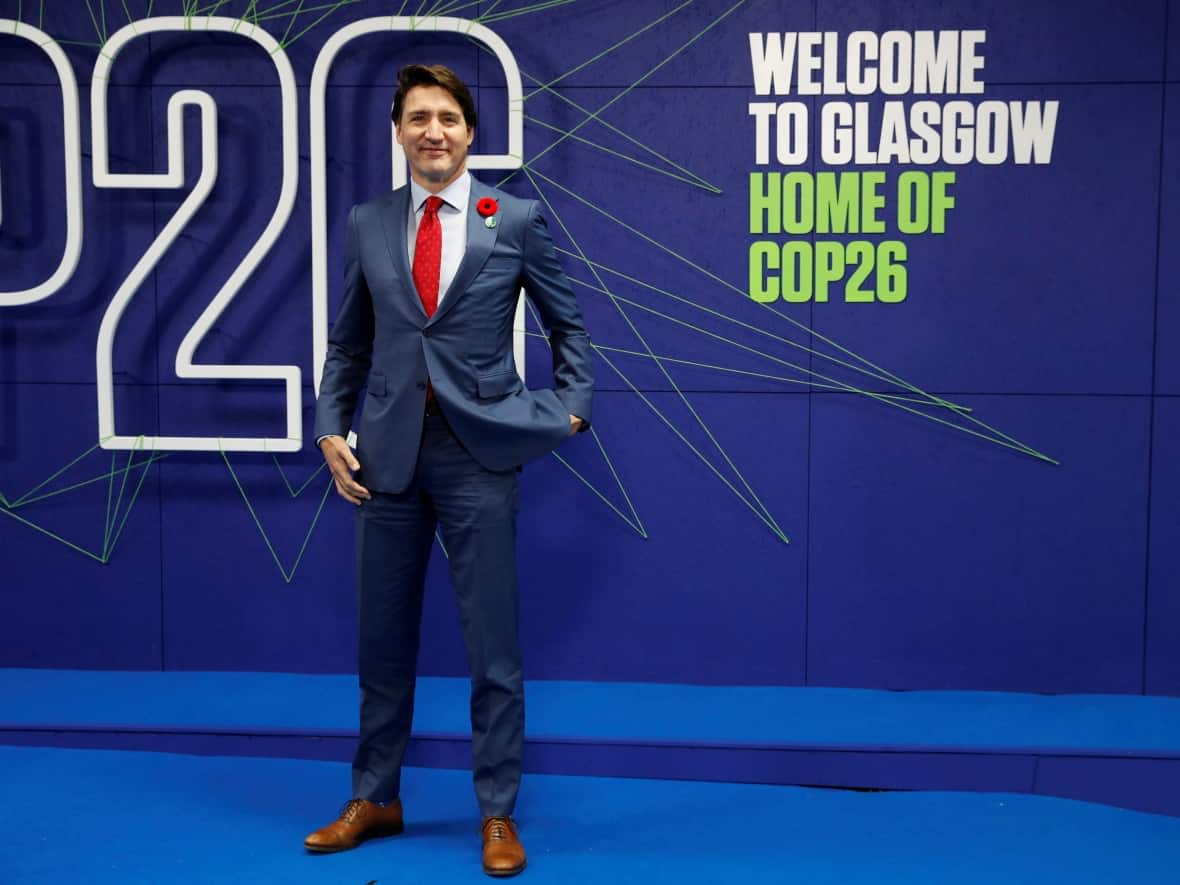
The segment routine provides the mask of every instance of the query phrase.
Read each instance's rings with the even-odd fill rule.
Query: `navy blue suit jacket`
[[[570,413],[591,422],[592,350],[577,304],[536,201],[521,200],[482,184],[473,177],[468,208],[466,253],[434,316],[428,319],[413,281],[406,249],[410,194],[408,185],[352,209],[346,230],[344,299],[330,335],[316,412],[315,437],[349,432],[362,388],[368,386],[357,434],[362,481],[371,491],[400,492],[408,486],[414,473],[422,428],[427,378],[456,437],[479,463],[492,470],[507,470],[555,449],[568,434]],[[549,332],[556,388],[528,390],[517,373],[513,353],[513,321],[520,288],[524,288]],[[490,229],[475,208],[483,196],[497,200],[496,225]]]

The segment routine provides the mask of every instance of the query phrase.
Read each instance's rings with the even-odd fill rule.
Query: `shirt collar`
[[[471,187],[471,176],[467,171],[437,194],[446,204],[462,213],[466,212],[469,202]],[[432,194],[411,178],[410,183],[412,207],[415,213],[421,212],[424,202]]]

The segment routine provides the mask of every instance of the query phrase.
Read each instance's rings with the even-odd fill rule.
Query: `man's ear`
[[[400,124],[395,124],[395,139],[399,145],[403,145],[402,132]]]
[[[474,127],[467,127],[467,141],[466,143],[469,148],[472,143],[474,138],[475,132]]]

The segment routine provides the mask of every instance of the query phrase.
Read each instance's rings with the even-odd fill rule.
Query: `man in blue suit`
[[[330,337],[317,408],[315,432],[340,494],[358,507],[360,741],[353,765],[352,797],[336,821],[306,837],[309,851],[343,851],[370,837],[401,833],[400,768],[410,732],[425,572],[436,526],[448,552],[471,674],[471,708],[475,789],[483,820],[483,868],[490,875],[513,875],[525,867],[525,854],[511,817],[520,781],[524,731],[522,668],[517,633],[515,530],[518,465],[555,449],[565,437],[590,426],[593,352],[576,302],[536,202],[521,200],[481,184],[466,172],[466,158],[476,125],[475,105],[466,86],[446,67],[413,65],[401,70],[392,115],[411,172],[411,184],[351,210],[346,238],[344,299]],[[556,389],[527,390],[517,373],[512,350],[514,313],[523,286],[550,333]],[[364,386],[368,386],[354,455],[345,440]]]

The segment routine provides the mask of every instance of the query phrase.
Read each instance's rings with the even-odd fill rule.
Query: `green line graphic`
[[[447,2],[441,4],[430,14],[440,16],[453,16],[455,13],[474,6],[478,6],[483,0],[468,0],[468,3],[463,0],[447,0]]]
[[[92,552],[37,524],[5,508],[0,508],[0,514],[7,516],[20,522],[38,532],[102,564],[106,564],[106,560],[100,555]]]
[[[592,424],[589,431],[618,488],[631,512],[631,519],[625,515],[599,490],[555,451],[551,453],[580,480],[585,484],[632,528],[643,538],[649,537],[641,519],[620,477],[612,459],[608,455],[595,428]],[[529,312],[539,331],[544,328],[532,302],[525,300]],[[551,349],[549,338],[542,331],[531,333],[526,333],[543,339],[547,348]]]
[[[359,2],[361,0],[337,0],[337,2],[314,7],[301,11],[308,12],[322,10],[326,11],[292,37],[287,38],[292,25],[300,13],[297,11],[295,16],[289,24],[286,32],[278,44],[283,49],[288,48],[327,18],[343,7]],[[262,20],[256,17],[255,22]]]
[[[117,453],[112,453],[112,464],[111,479],[108,484],[108,491],[103,540],[103,555],[105,559],[110,544],[110,540],[113,529],[113,512],[118,512],[126,486],[127,472],[125,468],[122,472],[122,481],[118,499],[114,504],[114,510],[112,510],[112,494],[114,486],[115,465],[117,458]],[[135,452],[131,452],[128,458],[129,464]]]
[[[886,376],[908,391],[928,400],[934,405],[950,409],[974,424],[996,435],[999,439],[992,439],[995,443],[1021,452],[1042,461],[1055,464],[1059,462],[972,416],[956,410],[955,405],[930,394],[880,367],[811,328],[779,311],[771,309],[771,314],[785,320],[802,331],[809,333]],[[572,198],[666,253],[740,295],[747,303],[752,303],[744,291],[648,235],[607,212],[590,200],[580,195],[526,164],[531,175],[543,180]],[[985,435],[959,427],[964,432],[987,439]],[[933,421],[937,419],[919,412]],[[941,421],[952,427],[958,426]]]
[[[23,498],[18,502],[10,502],[0,493],[0,504],[14,510],[94,484],[111,478],[111,471],[56,490],[39,495]],[[168,453],[157,453],[145,460],[137,462],[131,464],[129,469],[133,470],[153,464],[168,457]]]
[[[599,490],[556,451],[550,453],[577,478],[585,485],[609,508],[639,535],[645,539],[649,536],[642,527],[634,522],[603,494]]]
[[[224,4],[230,1],[228,0],[217,0],[217,2],[213,5],[211,9],[207,8],[207,10],[199,10],[199,14],[205,14],[209,17],[212,17],[216,15]]]
[[[153,462],[150,458],[141,471],[139,480],[132,496],[112,537],[104,544],[103,555],[103,562],[108,563],[121,536],[131,511],[141,491],[147,475],[148,468]],[[129,455],[127,472],[130,472],[131,459]],[[118,505],[116,504],[115,512],[116,518],[118,513]],[[123,481],[125,486],[127,473]]]
[[[128,23],[133,23],[134,19],[127,5],[126,0],[121,0],[122,7],[125,14],[128,20]]]
[[[658,173],[672,179],[712,193],[721,193],[720,189],[703,184],[698,181],[658,167],[578,135],[569,135],[572,140],[645,169]],[[562,128],[548,123],[525,113],[523,117],[525,121],[533,123],[553,132],[566,133]]]
[[[261,14],[273,18],[278,17],[279,12],[286,9],[293,5],[301,5],[306,0],[283,0],[272,5],[261,11]],[[257,0],[251,0],[250,4],[245,13],[243,13],[243,19],[247,14],[260,15],[257,5]],[[206,7],[203,9],[197,10],[197,14],[204,14],[212,7]],[[216,6],[220,6],[222,0],[217,0]],[[287,15],[291,14],[289,11],[282,14]]]
[[[739,0],[736,3],[673,52],[643,74],[633,83],[618,93],[573,128],[568,135],[559,138],[530,159],[530,164],[534,164],[562,143],[568,137],[593,120],[600,120],[601,114],[619,101],[694,44],[702,37],[748,1]]]
[[[20,496],[8,506],[16,507],[21,505],[25,500],[56,479],[89,455],[99,449],[101,445],[101,440],[89,448],[81,454],[56,471],[48,477],[37,484],[23,495]]]
[[[729,315],[618,270],[593,261],[594,267],[626,280],[637,285],[717,318],[796,349],[802,350],[813,356],[821,358],[853,371],[887,383],[896,383],[890,377],[847,362],[806,345],[773,333],[766,329],[737,319]],[[971,411],[965,407],[938,398],[937,403],[954,411]],[[579,261],[584,259],[572,251],[557,247],[558,252]],[[590,284],[579,281],[581,285],[594,289]],[[750,304],[759,304],[751,300]]]
[[[776,375],[680,358],[665,354],[655,357],[666,362],[713,371],[802,386],[835,392],[856,393],[861,392],[849,389],[847,384],[827,384],[813,380],[805,380]],[[645,352],[618,347],[596,344],[592,344],[595,351],[600,350],[648,359],[653,358]],[[877,394],[884,398],[904,402],[910,402],[927,406],[927,401],[896,394]],[[969,407],[959,406],[960,410],[971,411]]]
[[[90,0],[85,0],[85,4],[97,36],[101,43],[105,43],[106,39],[106,35],[100,25],[92,7]]]
[[[722,190],[638,139],[630,135],[603,118],[594,118],[594,113],[567,96],[542,85],[541,90],[568,105],[584,115],[586,119],[573,130],[562,130],[567,138],[574,138],[574,131],[581,126],[593,119],[600,125],[644,151],[695,180],[701,188],[720,194]],[[522,77],[536,84],[541,84],[542,80],[521,69]],[[496,186],[502,186],[516,175],[516,170],[498,181]],[[473,41],[476,47],[487,54],[493,54],[483,44]],[[549,147],[557,146],[556,142]]]
[[[684,0],[686,1],[656,19],[574,67],[542,84],[524,95],[525,100],[542,91],[549,89],[558,83],[600,60],[610,53],[632,41],[673,16],[692,4],[695,0]]]
[[[611,303],[615,305],[619,315],[623,316],[623,321],[628,324],[632,334],[638,339],[645,350],[652,355],[657,367],[673,388],[681,402],[688,410],[701,429],[707,436],[721,456],[737,478],[746,489],[750,496],[758,506],[749,505],[749,501],[739,493],[726,479],[726,483],[737,495],[757,512],[759,513],[759,518],[770,527],[773,532],[785,543],[789,543],[786,535],[780,528],[778,524],[774,522],[774,518],[753,488],[739,470],[733,460],[713,434],[704,420],[700,416],[687,397],[676,384],[676,382],[664,367],[661,362],[655,359],[655,354],[649,345],[647,341],[636,327],[634,322],[631,322],[631,318],[619,304],[614,295],[610,295]],[[549,209],[550,213],[573,245],[573,248],[577,249],[579,255],[585,256],[585,252],[578,243],[577,239],[553,206],[548,197],[537,182],[537,180],[530,169],[530,164],[525,163],[524,168],[525,174],[536,190],[538,195]],[[609,289],[600,276],[595,275],[599,284],[603,289],[607,289],[609,295]],[[706,464],[720,477],[721,473],[706,459]],[[675,433],[684,441],[688,442],[679,431]],[[624,378],[633,389],[635,389],[634,385],[630,385],[630,380]],[[673,426],[669,420],[665,419],[669,427]],[[643,398],[644,402],[651,403],[647,398]],[[613,364],[610,368],[615,368]],[[693,451],[697,451],[694,446]],[[699,455],[702,459],[704,455]],[[617,367],[614,371],[618,372]]]
[[[495,15],[487,14],[480,16],[478,20],[483,24],[489,24],[516,17],[537,12],[544,11],[576,2],[576,0],[547,0],[547,2],[541,2],[528,6],[503,12]]]
[[[284,484],[286,487],[291,498],[296,498],[300,496],[317,476],[326,469],[326,462],[321,462],[308,478],[296,490],[292,485],[276,456],[272,455],[272,459]]]
[[[47,485],[65,474],[68,470],[99,449],[99,443],[92,446],[15,500],[0,493],[0,512],[52,539],[103,564],[109,562],[141,491],[150,467],[167,456],[153,453],[138,462],[134,460],[136,452],[143,452],[142,443],[129,452],[126,466],[116,467],[117,453],[112,454],[111,469],[107,472],[61,488],[39,494]],[[93,485],[105,480],[109,483],[104,510],[103,543],[99,554],[91,551],[36,522],[15,512],[32,504]],[[123,502],[129,475],[139,469],[140,477],[130,498],[124,507]],[[117,498],[114,494],[114,482],[120,479],[120,491]]]
[[[332,478],[329,476],[318,505],[299,550],[289,571],[284,566],[249,497],[225,451],[221,450],[220,454],[231,477],[248,511],[285,583],[290,584],[293,580],[303,557],[313,532],[318,522],[325,503],[334,485]]]
[[[740,491],[708,460],[650,400],[647,396],[634,385],[626,374],[621,371],[605,354],[600,352],[600,356],[630,389],[679,439],[682,443],[706,465],[715,476],[773,532],[778,537],[785,543],[789,543],[789,539],[784,535],[777,525],[767,519],[763,513],[742,495]]]
[[[877,393],[862,389],[744,344],[740,342],[696,326],[678,318],[571,277],[571,282],[637,308],[648,313],[682,326],[700,334],[772,361],[828,383],[821,386],[831,389],[876,398],[882,396]],[[930,401],[907,397],[895,397],[891,396],[886,399],[917,402],[924,405],[931,405]],[[965,413],[972,410],[957,405],[953,411]],[[816,385],[815,381],[799,383]],[[992,440],[1001,445],[1008,445],[998,440]],[[927,416],[934,420],[940,420],[933,416]]]

